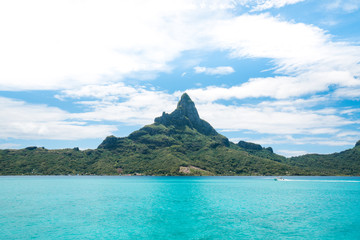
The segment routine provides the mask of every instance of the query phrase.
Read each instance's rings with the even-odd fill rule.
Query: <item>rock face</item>
[[[258,144],[252,143],[251,142],[239,141],[239,143],[237,145],[245,149],[254,150],[262,150],[262,146]]]
[[[266,147],[268,148],[264,148],[267,150],[272,153],[273,153],[273,151],[272,147]]]
[[[97,147],[101,149],[101,148],[108,149],[110,150],[115,149],[117,148],[119,144],[119,140],[121,140],[121,138],[118,138],[112,135],[105,138],[105,140]]]
[[[181,99],[178,103],[177,108],[170,114],[163,112],[162,116],[155,118],[155,123],[164,124],[162,125],[168,126],[172,125],[180,128],[187,126],[193,129],[195,129],[200,133],[207,135],[216,135],[218,134],[214,128],[207,122],[201,119],[200,118],[194,103],[186,93],[184,93],[181,98]]]

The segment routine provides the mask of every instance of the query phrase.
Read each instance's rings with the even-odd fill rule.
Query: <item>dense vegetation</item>
[[[286,160],[283,162],[290,165],[299,167],[307,171],[315,172],[319,175],[360,175],[360,146],[359,141],[354,148],[339,153],[335,153],[326,155],[314,154],[310,154],[298,157],[294,157]]]
[[[210,124],[199,118],[195,105],[188,96],[184,93],[174,113],[168,114],[164,113],[161,117],[155,119],[155,123],[144,127],[123,138],[118,138],[114,136],[109,136],[101,143],[97,149],[81,151],[77,148],[57,150],[48,150],[43,148],[31,147],[19,150],[0,150],[0,175],[74,175],[78,174],[83,175],[95,174],[100,175],[116,175],[120,174],[143,175],[360,175],[360,142],[355,148],[339,153],[328,155],[307,155],[300,157],[287,159],[282,156],[273,153],[272,148],[264,148],[257,144],[241,141],[237,144],[229,142],[227,138],[217,133]]]
[[[202,170],[190,174],[194,175],[291,175],[303,173],[298,168],[257,156],[242,150],[234,144],[229,143],[225,137],[218,135],[210,137],[200,134],[195,130],[188,127],[180,130],[173,127],[166,127],[160,124],[153,124],[145,127],[133,133],[127,138],[117,138],[113,136],[107,137],[97,150],[80,151],[76,149],[50,150],[39,148],[16,150],[6,150],[0,151],[0,168],[1,174],[9,175],[28,174],[43,174],[47,175],[62,174],[108,174],[113,175],[120,174],[171,175],[186,175],[178,170],[182,167],[194,166]]]

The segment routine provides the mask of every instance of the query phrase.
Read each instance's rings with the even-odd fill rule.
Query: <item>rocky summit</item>
[[[165,126],[169,126],[172,125],[178,127],[183,127],[187,126],[192,129],[196,129],[200,133],[207,135],[214,135],[218,134],[214,128],[210,124],[204,120],[200,119],[199,115],[194,103],[190,98],[187,93],[184,93],[181,98],[177,105],[177,108],[170,114],[163,112],[162,116],[155,118],[155,123],[162,124]]]

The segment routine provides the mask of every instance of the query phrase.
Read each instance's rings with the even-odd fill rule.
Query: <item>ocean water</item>
[[[289,181],[276,182],[270,177],[115,177],[93,176],[89,177],[45,176],[2,176],[0,180],[0,239],[152,239],[156,240],[167,239],[360,239],[360,177],[289,177]]]

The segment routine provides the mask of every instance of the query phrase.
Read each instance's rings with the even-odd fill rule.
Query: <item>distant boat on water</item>
[[[284,179],[283,177],[277,177],[273,179],[275,180],[273,181],[288,181],[288,179]]]

